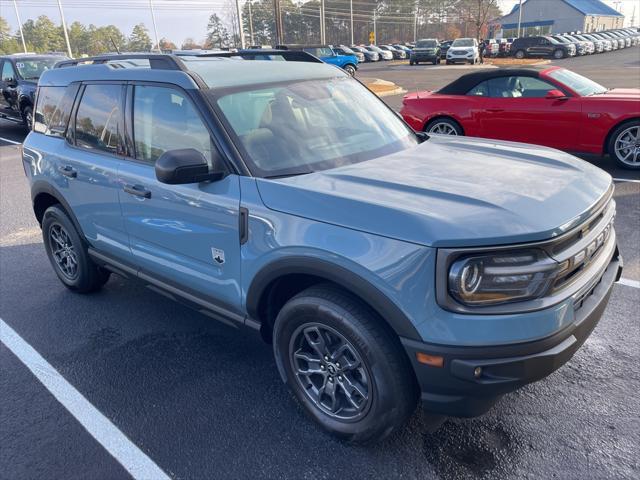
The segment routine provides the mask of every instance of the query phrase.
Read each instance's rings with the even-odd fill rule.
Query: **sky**
[[[235,0],[153,0],[156,7],[156,20],[159,38],[165,37],[179,45],[188,36],[200,41],[205,37],[209,14],[214,12],[223,18],[228,18],[235,13]],[[152,20],[148,0],[115,0],[111,1],[95,0],[61,0],[68,25],[76,20],[86,24],[104,25],[113,24],[120,28],[128,36],[135,24],[144,22],[153,40]],[[16,0],[22,22],[44,14],[56,22],[60,22],[60,15],[56,0]],[[606,3],[615,8],[617,4],[619,10],[626,15],[628,23],[636,4],[636,26],[640,21],[640,4],[635,0],[605,0]],[[0,0],[0,15],[6,19],[13,28],[17,28],[17,22],[12,0]],[[499,4],[506,14],[519,0],[500,0]],[[354,9],[358,9],[357,0],[353,0]],[[345,2],[345,8],[349,4]]]

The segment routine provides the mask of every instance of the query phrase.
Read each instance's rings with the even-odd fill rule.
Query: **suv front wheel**
[[[53,205],[45,211],[42,222],[42,230],[45,249],[55,272],[61,281],[67,288],[80,293],[86,293],[98,290],[109,280],[110,272],[94,264],[88,254],[87,250],[74,225],[64,210],[59,205]]]
[[[320,285],[305,290],[287,302],[278,315],[274,329],[274,353],[281,374],[306,412],[324,429],[341,438],[354,443],[363,443],[380,440],[405,423],[417,406],[418,392],[411,367],[397,337],[370,309],[355,297],[331,285]]]

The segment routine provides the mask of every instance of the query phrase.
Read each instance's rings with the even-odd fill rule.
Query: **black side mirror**
[[[197,183],[207,181],[214,181],[222,179],[225,173],[221,167],[222,160],[215,152],[213,155],[213,171],[210,170],[209,164],[202,153],[192,148],[186,149],[177,149],[164,152],[157,160],[155,164],[155,171],[157,179],[161,182],[167,184],[180,184]]]

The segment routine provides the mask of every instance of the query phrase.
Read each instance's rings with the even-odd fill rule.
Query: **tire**
[[[565,54],[563,50],[561,49],[556,49],[553,53],[554,60],[555,59],[561,59],[565,57]]]
[[[514,57],[517,59],[523,59],[525,56],[525,51],[523,50],[518,50],[514,53]]]
[[[280,374],[306,413],[321,427],[335,436],[352,443],[368,443],[381,440],[404,424],[415,410],[419,396],[416,381],[407,357],[395,333],[368,307],[357,298],[332,285],[325,284],[309,288],[288,301],[277,316],[274,329],[274,352]],[[347,401],[347,389],[353,402]],[[300,372],[314,370],[311,375]],[[346,364],[359,367],[344,368]]]
[[[30,130],[32,129],[33,123],[33,111],[32,106],[28,105],[21,109],[21,113],[23,124]]]
[[[355,66],[351,64],[346,64],[348,65],[345,65],[344,69],[350,76],[354,77],[356,72],[356,70]]]
[[[611,135],[607,148],[608,153],[616,162],[620,166],[627,169],[640,170],[640,120],[633,120],[622,124],[615,128]],[[635,142],[626,143],[625,138],[627,135],[636,137]],[[621,148],[626,144],[630,146],[627,148]]]
[[[451,61],[447,60],[446,61],[446,65],[450,65],[451,63]]]
[[[432,120],[425,126],[424,131],[428,133],[448,135],[456,136],[460,136],[465,135],[460,125],[454,120],[450,118],[444,117],[440,117]]]
[[[409,64],[411,65],[409,66],[412,66],[416,63],[414,61],[410,60]]]
[[[99,290],[109,280],[110,272],[96,265],[89,256],[85,245],[74,225],[65,211],[59,205],[53,205],[45,211],[42,222],[42,230],[45,249],[54,270],[58,277],[65,286],[71,290],[80,293],[87,293]]]
[[[433,65],[436,65],[438,63],[436,59],[435,58],[432,62]]]

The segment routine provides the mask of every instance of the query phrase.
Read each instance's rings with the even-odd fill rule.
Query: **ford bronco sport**
[[[404,424],[420,400],[428,411],[445,416],[476,416],[488,410],[501,395],[549,375],[572,357],[598,323],[621,268],[613,222],[615,211],[611,176],[566,153],[548,148],[490,140],[417,134],[371,92],[335,67],[311,63],[182,58],[166,55],[124,55],[65,62],[41,76],[34,127],[24,143],[24,168],[31,185],[34,213],[42,227],[45,250],[61,283],[83,294],[102,288],[112,273],[136,279],[215,318],[257,330],[273,347],[277,368],[304,410],[327,430],[354,443],[378,440]]]

